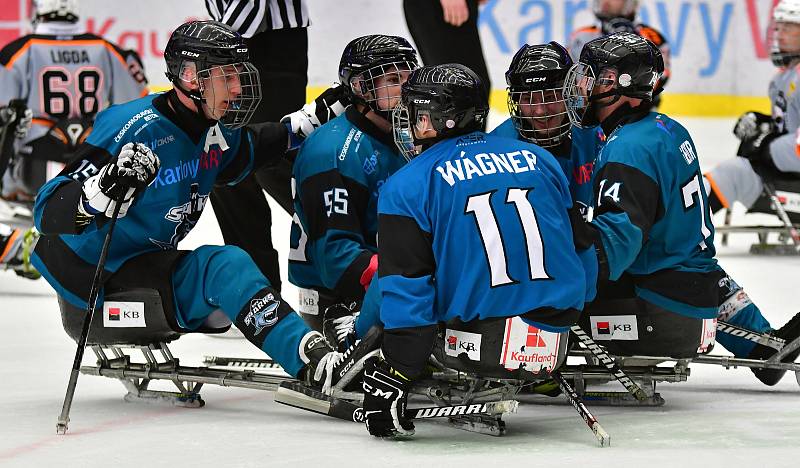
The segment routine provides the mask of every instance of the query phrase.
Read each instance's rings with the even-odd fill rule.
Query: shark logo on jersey
[[[273,294],[268,293],[263,297],[250,300],[250,310],[244,319],[244,323],[249,326],[251,325],[255,328],[254,335],[260,334],[264,329],[275,325],[279,319],[278,310],[280,302],[276,300]]]
[[[186,237],[193,227],[197,224],[205,204],[209,196],[199,194],[199,185],[195,183],[190,186],[190,202],[170,208],[164,218],[178,224],[169,242],[165,242],[157,239],[150,238],[149,240],[164,250],[172,250],[176,249],[179,242]]]

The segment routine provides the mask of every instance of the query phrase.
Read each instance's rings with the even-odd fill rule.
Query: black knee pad
[[[266,338],[276,325],[287,316],[294,313],[293,309],[282,299],[277,291],[269,286],[258,291],[241,310],[234,321],[235,327],[242,332],[246,339],[261,349]]]

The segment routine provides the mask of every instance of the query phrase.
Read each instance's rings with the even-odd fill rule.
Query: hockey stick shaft
[[[748,329],[744,328],[722,321],[717,321],[717,331],[722,332],[754,342],[780,351],[785,345],[785,340],[774,337],[766,333],[758,333]]]
[[[69,414],[78,378],[92,319],[95,312],[97,298],[99,294],[101,279],[114,229],[123,203],[117,199],[109,224],[109,228],[104,240],[93,279],[87,304],[87,314],[83,321],[81,334],[79,338],[74,360],[61,412],[57,424],[57,434],[65,434],[68,428]]]
[[[601,447],[610,446],[610,435],[604,429],[583,402],[579,396],[559,371],[553,371],[550,376],[556,381],[569,402],[586,423],[597,439]]]
[[[800,233],[790,220],[786,211],[777,195],[773,186],[769,182],[764,182],[763,187],[775,208],[778,216],[785,226],[796,248],[800,248]]]
[[[600,362],[625,388],[630,393],[639,401],[645,401],[648,397],[644,390],[637,384],[624,372],[610,355],[600,348],[594,340],[578,325],[573,325],[571,328],[572,333],[577,336],[581,343],[585,345],[587,348]]]

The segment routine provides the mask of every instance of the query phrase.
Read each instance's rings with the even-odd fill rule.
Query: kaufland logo
[[[30,31],[30,6],[31,2],[28,0],[6,0],[0,10],[0,47],[4,46],[17,38]]]
[[[547,345],[546,343],[539,334],[540,330],[534,327],[529,326],[528,330],[528,334],[526,340],[526,348],[533,348],[546,347]]]

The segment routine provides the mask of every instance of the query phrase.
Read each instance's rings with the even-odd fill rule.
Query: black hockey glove
[[[757,166],[772,166],[769,148],[771,142],[780,135],[777,130],[771,117],[757,112],[748,112],[741,116],[735,125],[733,133],[736,137],[740,139],[740,145],[737,152],[738,156],[749,159],[751,163]]]
[[[406,418],[407,396],[411,381],[395,370],[385,361],[377,357],[373,357],[366,361],[362,386],[364,391],[364,411],[367,429],[371,435],[378,437],[410,436],[414,434],[414,425],[411,420]]]
[[[8,127],[16,121],[14,132],[15,139],[24,139],[31,127],[33,115],[31,109],[28,108],[22,100],[15,99],[9,102],[9,105],[0,108],[0,126]]]
[[[102,212],[108,217],[112,216],[115,205],[114,200],[122,200],[123,205],[120,209],[119,216],[124,217],[135,195],[149,185],[155,178],[160,166],[160,162],[157,156],[146,146],[140,143],[127,143],[122,148],[118,157],[102,168],[99,173],[87,179],[83,184],[83,193],[80,210],[85,214],[92,216]]]
[[[285,116],[281,120],[287,127],[290,133],[291,144],[291,149],[298,147],[303,140],[319,127],[342,113],[345,109],[349,102],[346,91],[341,85],[334,85],[326,90],[312,102],[305,105],[299,110]]]

